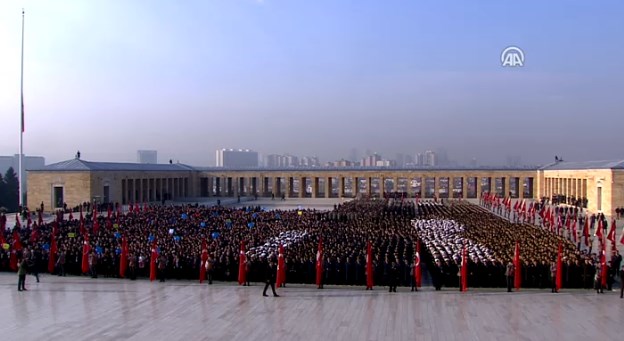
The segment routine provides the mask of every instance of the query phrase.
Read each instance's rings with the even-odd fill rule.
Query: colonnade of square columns
[[[144,178],[130,178],[121,180],[122,192],[122,204],[146,203],[165,200],[174,200],[187,197],[189,196],[189,178],[181,177],[155,178],[148,177]]]
[[[436,197],[455,198],[480,198],[484,192],[495,192],[500,196],[506,196],[510,195],[515,198],[534,198],[534,177],[502,177],[458,176],[449,174],[440,176],[362,176],[358,175],[348,176],[283,176],[237,177],[210,177],[201,182],[202,186],[207,186],[199,191],[207,196],[269,196],[294,198],[353,197],[360,195],[380,197],[388,193],[401,193],[409,197],[432,198]]]

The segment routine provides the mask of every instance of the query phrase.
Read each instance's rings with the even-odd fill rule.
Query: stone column
[[[434,176],[434,198],[437,198],[439,195],[440,177],[436,176],[435,178]]]
[[[311,196],[312,198],[316,198],[318,197],[319,183],[320,180],[319,177],[312,177],[312,192]]]
[[[357,176],[353,176],[355,177],[352,177],[352,192],[354,197],[356,197],[359,193],[359,180]]]
[[[272,193],[275,197],[279,197],[281,194],[281,179],[278,177],[273,177],[272,180],[273,181],[272,188]]]
[[[367,195],[370,197],[372,197],[373,192],[372,189],[372,177],[368,177],[367,180]]]
[[[325,194],[324,192],[325,198],[331,198],[332,194],[332,182],[333,178],[331,177],[326,177],[325,182]]]
[[[420,199],[424,199],[425,197],[426,182],[426,178],[425,176],[421,176],[420,179],[420,189],[419,193]]]
[[[299,198],[304,198],[306,197],[307,183],[307,178],[305,177],[300,177],[299,180]]]
[[[408,177],[407,177],[405,181],[406,181],[406,189],[408,197],[410,198],[412,197],[414,193],[413,189],[411,185],[412,185],[412,179]]]
[[[468,177],[461,177],[462,189],[461,198],[463,199],[467,199],[468,197]]]
[[[507,196],[510,188],[509,184],[510,180],[510,178],[508,177],[503,177],[502,180],[502,193],[503,197]]]
[[[290,198],[290,197],[294,197],[294,178],[290,176],[288,176],[287,179],[287,185],[286,196]]]
[[[482,197],[482,184],[483,178],[479,176],[480,177],[476,177],[475,182],[476,198],[479,199]]]
[[[340,198],[344,197],[345,183],[345,178],[341,176],[339,177],[338,178],[338,195]]]
[[[394,177],[393,180],[393,192],[399,192],[400,188],[399,190],[399,177]]]

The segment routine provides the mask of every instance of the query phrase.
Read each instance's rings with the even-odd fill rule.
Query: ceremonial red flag
[[[366,290],[372,290],[373,288],[374,283],[373,276],[373,265],[372,246],[370,240],[367,244],[366,266]]]
[[[122,238],[121,254],[120,259],[120,265],[119,274],[121,278],[125,278],[125,274],[127,269],[128,259],[128,244],[127,239],[124,235]]]
[[[71,210],[69,213],[68,219],[70,220],[68,221],[72,221],[74,217],[73,218],[73,214]]]
[[[239,268],[238,281],[239,285],[244,285],[246,282],[246,264],[247,260],[245,248],[245,244],[242,240],[240,244],[239,261]]]
[[[601,256],[600,260],[601,264],[601,284],[603,288],[607,286],[607,280],[608,270],[606,252],[606,242],[603,242],[602,245]]]
[[[607,236],[607,239],[612,242],[614,247],[615,247],[616,237],[616,221],[614,218],[613,221],[611,225],[611,227]]]
[[[51,239],[48,263],[48,271],[50,274],[54,273],[56,260],[56,253],[58,252],[56,238],[54,231],[51,235]]]
[[[316,258],[316,285],[320,287],[322,285],[323,263],[323,253],[322,236],[319,240],[318,248]]]
[[[519,291],[521,287],[521,271],[520,250],[520,246],[519,242],[516,242],[515,252],[514,257],[514,281],[515,291]]]
[[[200,265],[200,270],[199,279],[200,285],[205,280],[206,276],[206,263],[208,260],[208,256],[207,243],[205,239],[202,240],[201,248]]]
[[[623,244],[624,244],[624,228],[623,226],[622,233],[620,240],[620,243]]]
[[[418,240],[416,243],[415,264],[415,270],[414,272],[416,284],[417,287],[421,287],[422,283],[422,272],[421,268],[420,249],[420,244]]]
[[[20,217],[18,213],[16,213],[15,224],[15,228],[16,226],[19,230],[21,228],[21,224]]]
[[[157,269],[156,264],[158,255],[157,250],[157,244],[155,239],[152,244],[151,250],[150,269],[150,281],[152,281],[156,280],[157,273]]]
[[[280,244],[278,254],[278,262],[277,269],[276,286],[279,287],[285,283],[286,277],[286,271],[285,260],[284,249],[282,244]]]
[[[85,233],[83,242],[82,259],[82,265],[81,269],[84,274],[88,273],[89,271],[88,256],[90,251],[89,236],[90,235],[86,234]]]
[[[603,240],[603,224],[602,219],[599,219],[598,222],[598,226],[595,232],[595,236],[599,239],[602,244]]]
[[[577,227],[576,229],[577,223],[577,219],[575,218],[572,222],[571,227],[571,231],[573,238],[573,240],[575,244],[578,242],[577,237]]]
[[[517,201],[515,202],[513,207],[514,211],[518,211],[519,207],[519,202]]]
[[[556,290],[559,290],[562,286],[562,245],[560,241],[559,243],[556,268],[556,281],[555,286],[556,284]]]
[[[461,269],[460,275],[461,279],[461,291],[465,292],[466,291],[468,290],[467,284],[468,268],[468,259],[466,246],[464,244],[462,252]]]
[[[585,246],[588,247],[589,245],[590,232],[589,229],[589,220],[586,216],[583,230],[584,242]]]
[[[13,240],[14,242],[13,247],[18,251],[22,250],[23,248],[23,246],[21,242],[21,237],[20,237],[18,229],[14,229],[13,232]]]

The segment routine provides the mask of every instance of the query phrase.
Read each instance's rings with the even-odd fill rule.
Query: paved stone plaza
[[[117,340],[121,339],[140,340],[378,340],[614,340],[620,339],[624,310],[624,303],[614,291],[600,296],[591,291],[574,290],[553,294],[546,290],[526,290],[509,294],[501,290],[472,290],[466,293],[449,290],[436,292],[427,288],[415,294],[402,287],[395,295],[378,286],[373,292],[354,287],[329,287],[321,291],[311,286],[294,286],[278,290],[281,297],[261,297],[262,286],[258,283],[249,287],[241,287],[231,283],[217,283],[211,286],[187,281],[150,282],[145,280],[96,279],[73,277],[42,276],[41,283],[35,283],[32,275],[27,278],[28,292],[17,292],[16,287],[17,275],[2,273],[0,277],[0,329],[5,340]]]

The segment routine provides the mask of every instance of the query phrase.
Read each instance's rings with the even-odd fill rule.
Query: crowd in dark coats
[[[101,206],[97,218],[99,229],[95,232],[91,207],[84,205],[84,229],[80,227],[79,207],[72,220],[64,219],[56,223],[24,225],[18,232],[24,249],[18,252],[18,259],[26,255],[31,260],[33,271],[47,272],[52,230],[56,230],[57,248],[55,274],[80,275],[85,233],[89,238],[95,274],[107,277],[118,277],[122,237],[128,238],[128,278],[149,277],[151,247],[155,242],[160,256],[158,262],[166,278],[199,279],[202,241],[206,240],[209,254],[209,274],[212,280],[237,281],[239,267],[239,249],[242,241],[246,245],[248,281],[263,282],[266,259],[276,259],[279,244],[285,245],[286,283],[314,283],[316,275],[316,256],[320,238],[323,244],[323,284],[364,286],[366,281],[366,251],[368,242],[372,243],[375,286],[388,285],[409,286],[413,279],[415,246],[421,232],[412,223],[418,220],[446,220],[464,226],[461,236],[492,251],[488,257],[469,259],[469,286],[505,287],[504,265],[511,259],[516,240],[522,244],[523,287],[547,287],[550,282],[548,270],[560,241],[564,247],[564,287],[586,287],[594,276],[596,255],[585,255],[564,239],[537,227],[529,227],[511,223],[478,206],[465,203],[414,202],[388,198],[384,199],[359,199],[337,205],[330,212],[306,209],[284,210],[264,210],[259,207],[228,208],[220,206],[185,205],[181,206],[147,206],[117,215],[117,206],[111,206],[111,219],[107,217],[109,207]],[[424,273],[430,273],[434,282],[449,286],[458,286],[458,254],[442,257],[424,243],[425,236],[420,235]],[[12,231],[7,229],[4,236],[10,248],[0,250],[0,271],[10,271],[10,255],[14,244]]]

